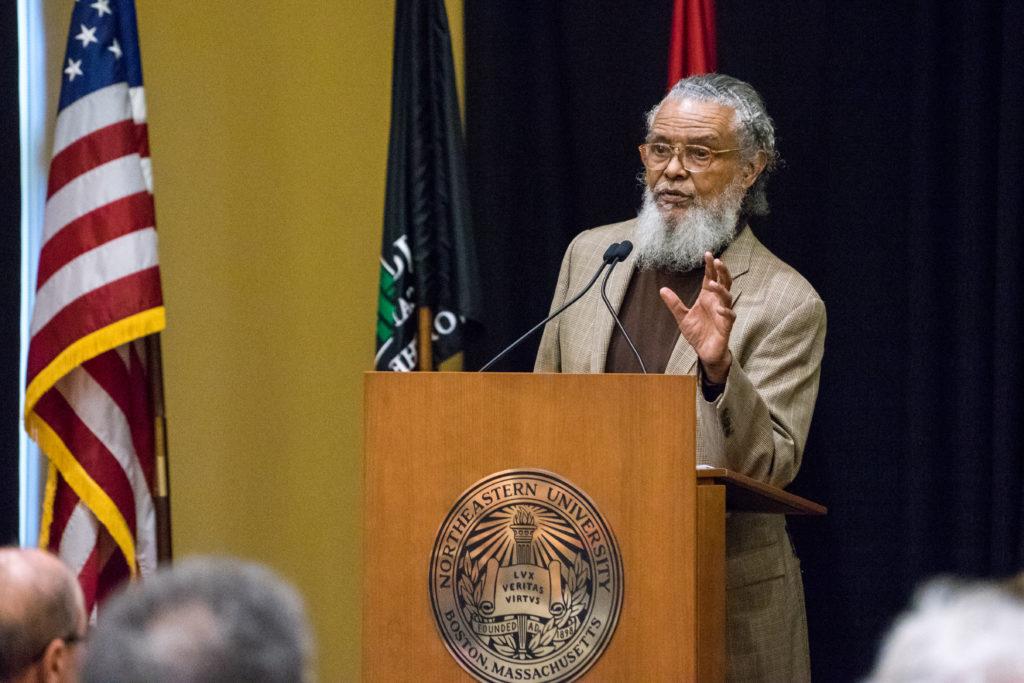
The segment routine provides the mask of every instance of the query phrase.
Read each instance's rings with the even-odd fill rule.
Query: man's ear
[[[749,189],[752,186],[763,171],[767,163],[767,158],[766,153],[760,149],[752,160],[744,164],[742,171],[742,181],[745,189]]]
[[[54,639],[49,643],[40,661],[44,680],[48,683],[57,683],[75,679],[72,669],[74,664],[71,659],[71,648],[61,639]]]

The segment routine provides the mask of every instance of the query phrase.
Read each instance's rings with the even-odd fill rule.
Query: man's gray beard
[[[670,218],[665,216],[656,204],[653,192],[649,187],[645,188],[642,206],[638,216],[634,239],[637,252],[637,265],[642,269],[658,268],[684,272],[702,265],[705,252],[716,254],[731,242],[736,233],[738,219],[745,190],[741,183],[733,183],[718,196],[710,200],[702,200],[696,196],[681,218]]]

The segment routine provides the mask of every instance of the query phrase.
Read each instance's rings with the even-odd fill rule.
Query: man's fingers
[[[718,299],[720,304],[731,308],[732,304],[732,295],[728,288],[720,282],[711,282],[707,284],[706,289],[714,294]]]
[[[661,298],[678,322],[685,317],[689,310],[673,290],[667,287],[662,287],[659,292]]]
[[[705,267],[703,283],[706,285],[709,282],[717,281],[718,277],[716,270],[714,257],[710,251],[705,251],[704,258]]]
[[[732,278],[726,265],[719,259],[714,259],[714,265],[717,276],[716,278],[718,282],[722,284],[727,290],[731,288]]]

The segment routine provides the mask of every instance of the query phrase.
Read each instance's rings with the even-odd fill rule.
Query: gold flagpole
[[[418,366],[420,371],[433,371],[432,346],[432,330],[433,324],[432,317],[432,313],[429,307],[423,306],[418,309],[419,316],[418,323]]]
[[[153,492],[156,520],[157,559],[159,564],[166,564],[172,561],[171,515],[168,452],[161,349],[159,333],[145,337],[145,344],[151,403],[153,407],[154,426],[155,474],[155,488]]]

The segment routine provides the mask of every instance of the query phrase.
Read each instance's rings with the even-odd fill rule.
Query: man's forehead
[[[16,596],[23,596],[27,598],[44,594],[51,594],[62,589],[64,584],[71,586],[78,596],[82,595],[77,580],[71,571],[55,556],[43,550],[27,548],[0,549],[0,592],[6,599],[12,599]]]
[[[40,590],[44,591],[54,583],[54,573],[47,571],[46,557],[39,551],[28,549],[3,549],[0,553],[0,605],[7,614],[23,614]]]
[[[652,138],[681,139],[690,142],[718,142],[735,139],[734,126],[736,111],[731,107],[715,102],[703,101],[690,98],[664,100],[652,123],[650,134]]]
[[[51,574],[62,575],[69,571],[59,558],[44,550],[33,548],[5,548],[0,551],[0,569],[5,573],[17,576],[44,574]]]

